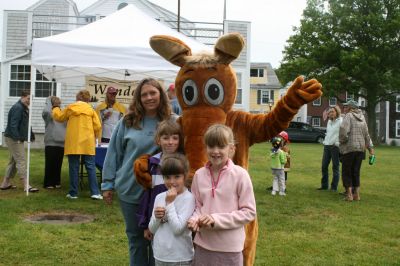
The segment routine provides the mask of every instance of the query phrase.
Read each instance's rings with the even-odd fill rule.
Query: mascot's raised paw
[[[314,101],[322,96],[322,86],[316,79],[312,79],[305,82],[303,76],[298,76],[294,81],[288,90],[285,96],[285,103],[292,108],[299,108],[303,105],[310,102]]]
[[[145,154],[136,159],[134,163],[134,171],[137,182],[145,189],[148,189],[152,187],[152,177],[149,172],[148,167],[149,169],[149,161],[150,155],[146,154]]]

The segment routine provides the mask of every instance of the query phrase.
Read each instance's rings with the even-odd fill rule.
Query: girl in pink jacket
[[[210,127],[205,134],[204,138],[207,151],[207,155],[209,160],[205,166],[196,171],[193,180],[191,189],[196,201],[196,205],[194,213],[188,222],[188,227],[193,231],[197,232],[194,241],[196,246],[193,265],[243,265],[243,260],[242,253],[245,237],[244,225],[255,219],[256,215],[256,207],[252,184],[248,172],[244,169],[234,164],[230,158],[234,155],[235,148],[233,134],[231,129],[225,125],[217,124]]]

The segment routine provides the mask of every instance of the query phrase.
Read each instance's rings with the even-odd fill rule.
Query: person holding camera
[[[106,93],[105,101],[100,103],[96,108],[96,112],[101,120],[102,126],[102,130],[101,143],[109,143],[110,139],[111,139],[112,133],[118,122],[125,114],[126,110],[125,106],[116,101],[116,97],[118,92],[116,88],[112,87],[108,87]]]

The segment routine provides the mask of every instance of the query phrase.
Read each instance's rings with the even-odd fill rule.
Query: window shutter
[[[257,90],[257,104],[260,105],[261,103],[261,90]]]
[[[275,101],[274,98],[274,90],[270,90],[270,101],[271,99],[273,103]]]

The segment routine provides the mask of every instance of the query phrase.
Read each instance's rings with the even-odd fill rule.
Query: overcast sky
[[[229,20],[251,21],[251,62],[270,62],[274,68],[278,67],[282,58],[282,51],[287,40],[293,33],[292,28],[299,25],[303,10],[306,6],[306,0],[226,0],[227,9],[225,17]],[[181,16],[193,21],[218,22],[222,22],[224,1],[220,0],[181,0]],[[5,10],[23,10],[39,1],[37,0],[0,0],[0,5],[1,11]],[[177,13],[178,0],[151,0],[151,2]],[[96,0],[74,0],[77,5],[79,11],[98,1]],[[1,12],[0,23],[2,29],[3,16],[3,12]]]

